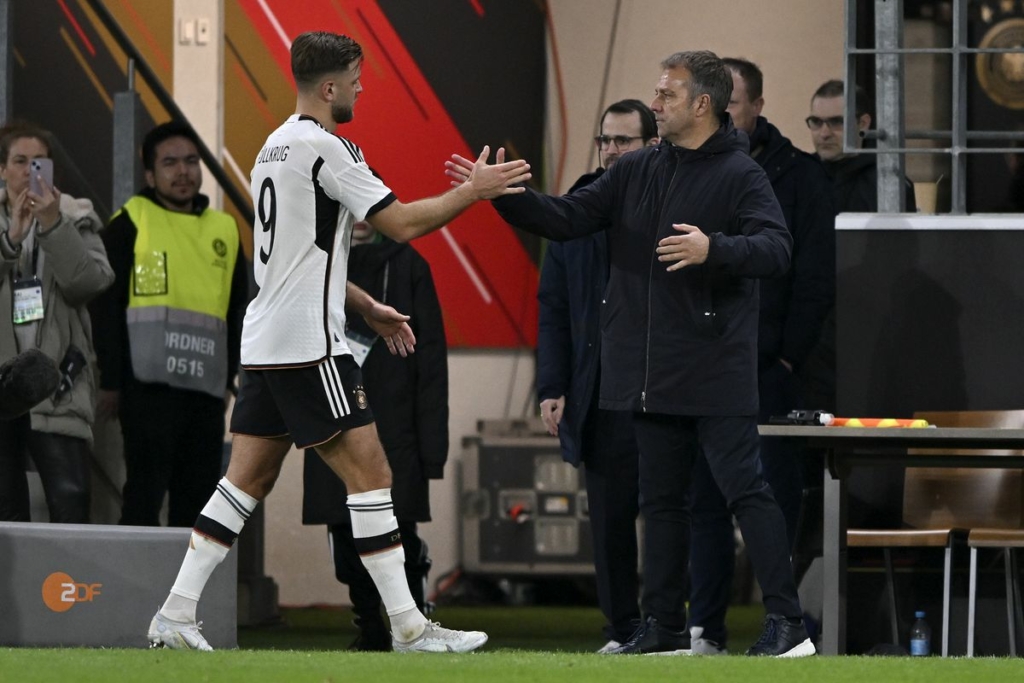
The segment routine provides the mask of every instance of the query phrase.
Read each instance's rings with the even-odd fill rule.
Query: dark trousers
[[[735,543],[732,516],[725,498],[717,486],[706,462],[698,461],[693,476],[691,559],[690,625],[704,627],[703,636],[724,645],[727,639],[725,616],[732,592],[735,563]],[[807,461],[799,444],[784,439],[766,439],[761,441],[760,457],[764,476],[782,512],[786,527],[787,549],[791,552],[796,536],[802,500],[804,473]],[[762,371],[759,377],[760,411],[759,420],[763,425],[772,415],[784,415],[791,410],[803,407],[800,384],[797,378],[779,362]]]
[[[766,611],[789,617],[802,616],[792,574],[784,518],[762,475],[759,457],[759,440],[756,416],[721,416],[695,417],[634,413],[634,423],[640,454],[641,512],[645,521],[644,603],[647,610],[665,626],[675,629],[684,628],[688,588],[691,524],[690,497],[692,476],[698,461],[703,460],[712,479],[724,496],[730,511],[737,519],[764,597]]]
[[[134,382],[122,392],[120,407],[126,465],[126,480],[123,492],[123,505],[120,523],[126,525],[157,526],[165,494],[169,494],[168,526],[191,527],[214,491],[221,476],[225,425],[223,399],[198,392],[172,389],[162,385],[150,385]]]
[[[355,547],[351,524],[335,524],[328,527],[331,539],[336,578],[348,586],[357,625],[362,628],[371,627],[384,621],[381,612],[382,600],[370,575],[363,564]],[[418,536],[416,522],[398,521],[405,555],[405,570],[412,596],[421,612],[426,613],[427,591],[427,578],[431,564],[426,543]]]
[[[0,521],[30,521],[30,503],[24,456],[26,452],[31,456],[42,483],[51,523],[88,523],[90,515],[90,450],[85,440],[68,436],[31,431],[29,415],[12,420],[0,421]]]
[[[639,460],[630,412],[593,410],[585,428],[584,451],[584,470],[592,535],[598,604],[607,621],[604,631],[607,639],[625,642],[640,623],[637,533],[636,522],[639,512]]]

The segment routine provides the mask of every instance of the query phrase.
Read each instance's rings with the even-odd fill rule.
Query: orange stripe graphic
[[[113,102],[111,97],[105,90],[102,84],[87,62],[84,56],[80,51],[75,43],[64,27],[61,27],[59,31],[62,38],[88,78],[94,86],[97,92],[107,107],[112,111],[113,107]]]

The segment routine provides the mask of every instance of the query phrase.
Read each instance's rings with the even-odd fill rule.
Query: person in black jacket
[[[810,115],[805,119],[817,156],[822,162],[831,181],[836,212],[877,212],[877,159],[875,154],[848,154],[844,152],[843,133],[846,123],[844,119],[844,82],[840,80],[828,80],[816,90],[810,101]],[[833,310],[826,320],[820,342],[814,348],[799,371],[810,406],[832,412],[836,411],[836,344],[835,315]],[[856,126],[860,134],[855,137],[858,149],[863,147],[863,133],[871,127],[872,120],[867,96],[863,88],[855,86]],[[916,205],[913,184],[906,178],[905,185],[905,212],[916,212]]]
[[[810,131],[813,145],[827,172],[832,181],[837,212],[878,212],[877,185],[877,159],[875,154],[848,154],[843,151],[844,111],[844,82],[839,80],[830,80],[820,86],[811,98],[810,114],[805,120]],[[871,127],[872,120],[865,91],[858,85],[855,90],[856,127],[861,134]],[[905,211],[910,213],[917,212],[913,185],[909,179],[905,179]],[[855,137],[859,149],[863,144],[862,134]]]
[[[835,212],[830,182],[819,160],[795,148],[761,113],[763,105],[763,76],[757,65],[745,60],[728,58],[723,60],[732,74],[733,88],[728,110],[737,129],[749,137],[751,156],[765,171],[781,207],[793,241],[792,266],[784,276],[761,280],[758,343],[759,420],[763,425],[771,417],[805,406],[802,386],[796,374],[821,336],[823,324],[835,301]],[[735,563],[735,546],[732,520],[721,493],[707,481],[707,470],[698,464],[694,483],[690,618],[693,652],[701,654],[724,653],[726,644],[725,616],[730,596]],[[805,460],[799,447],[786,441],[767,439],[760,444],[764,474],[785,517],[789,548],[794,546],[802,498]]]
[[[411,316],[410,324],[417,339],[416,352],[406,357],[390,354],[385,344],[358,315],[349,318],[346,334],[357,361],[361,360],[364,385],[374,409],[378,433],[391,468],[394,507],[405,553],[405,569],[411,592],[419,610],[428,614],[432,606],[427,603],[427,575],[431,565],[427,545],[417,534],[417,523],[430,521],[429,480],[442,478],[449,447],[447,351],[443,321],[429,265],[409,244],[396,242],[375,231],[367,222],[355,223],[348,272],[348,280],[382,302]],[[391,637],[381,613],[381,598],[355,547],[345,484],[311,448],[306,450],[304,466],[303,524],[328,524],[337,580],[348,585],[359,634],[350,649],[366,651],[391,651]]]
[[[639,513],[638,456],[630,412],[601,410],[598,406],[600,335],[599,319],[601,300],[608,281],[608,250],[606,233],[600,232],[579,239],[548,244],[538,289],[539,319],[537,354],[537,389],[542,419],[550,434],[559,437],[563,459],[576,467],[583,463],[593,544],[598,603],[607,621],[603,632],[608,641],[598,652],[606,652],[625,643],[640,624],[636,520]],[[595,181],[624,154],[657,143],[657,128],[652,111],[639,100],[631,99],[612,103],[602,115],[599,135],[595,139],[602,166],[580,177],[570,189],[570,193]]]
[[[695,461],[704,459],[739,523],[769,612],[761,638],[748,650],[748,654],[798,656],[815,653],[805,631],[789,558],[784,518],[762,476],[759,456],[757,371],[758,279],[781,276],[790,265],[791,238],[765,172],[749,157],[746,137],[738,134],[726,112],[733,81],[721,60],[710,51],[678,52],[665,60],[653,103],[661,144],[626,155],[595,182],[559,199],[531,191],[492,202],[507,221],[528,231],[559,241],[607,229],[611,272],[602,308],[600,408],[632,411],[640,456],[641,512],[645,519],[643,625],[616,653],[657,652],[674,646],[686,632],[685,611],[690,535],[690,482]],[[455,179],[468,177],[470,161],[456,155],[445,166]]]

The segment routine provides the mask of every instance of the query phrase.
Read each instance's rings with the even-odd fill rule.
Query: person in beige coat
[[[90,501],[90,454],[96,383],[90,367],[94,355],[91,326],[86,304],[113,282],[114,276],[98,233],[103,225],[89,201],[63,195],[38,174],[35,180],[39,187],[32,188],[30,164],[34,159],[49,158],[54,143],[50,133],[29,123],[14,123],[0,129],[0,177],[7,185],[0,192],[0,363],[34,347],[59,365],[62,376],[58,390],[19,419],[0,421],[0,521],[29,521],[29,500],[24,456],[30,454],[42,481],[51,522],[88,523]]]

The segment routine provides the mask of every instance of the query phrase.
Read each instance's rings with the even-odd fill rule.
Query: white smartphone
[[[30,191],[38,195],[42,195],[43,190],[38,178],[42,177],[49,189],[53,187],[53,160],[49,158],[37,158],[30,161]]]

